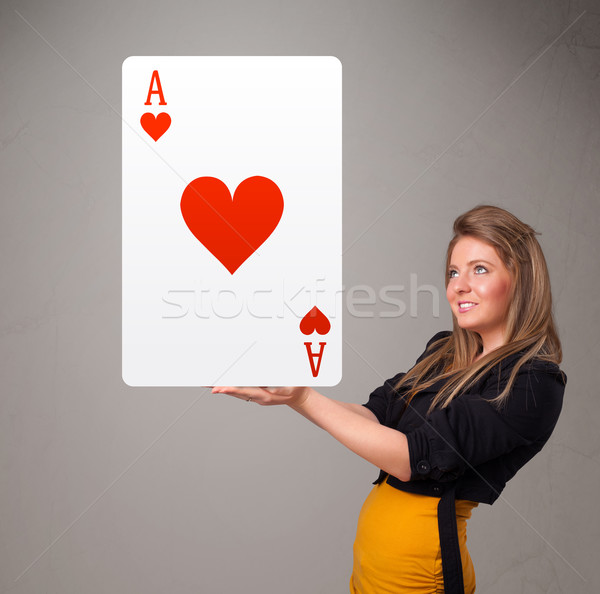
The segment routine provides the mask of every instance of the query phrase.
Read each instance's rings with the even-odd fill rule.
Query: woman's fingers
[[[212,393],[221,393],[230,395],[247,401],[251,400],[260,404],[266,404],[272,395],[262,388],[242,387],[229,387],[217,386],[212,389]]]
[[[215,386],[211,392],[217,394],[221,393],[231,395],[238,398],[264,405],[278,405],[285,404],[292,405],[295,403],[303,401],[308,397],[309,388],[302,387],[233,387]]]

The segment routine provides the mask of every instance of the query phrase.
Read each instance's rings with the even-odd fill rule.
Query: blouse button
[[[416,468],[418,473],[421,474],[428,474],[431,468],[429,462],[426,460],[422,460],[417,463]]]

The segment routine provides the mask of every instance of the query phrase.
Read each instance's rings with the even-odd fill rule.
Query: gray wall
[[[342,384],[322,392],[337,399],[360,403],[384,379],[411,365],[433,332],[450,327],[450,314],[444,301],[442,260],[453,217],[480,202],[505,206],[539,230],[550,268],[568,381],[564,412],[549,445],[507,487],[500,502],[476,509],[469,525],[469,543],[482,593],[597,592],[599,449],[596,374],[598,367],[598,254],[600,121],[600,4],[590,1],[274,1],[3,1],[0,7],[0,243],[2,306],[0,313],[0,591],[19,593],[345,593],[350,574],[356,519],[378,471],[287,408],[262,408],[198,389],[131,389],[122,384],[120,363],[121,219],[120,209],[121,61],[129,55],[335,55],[343,62],[344,83],[344,282],[349,298],[364,284],[376,291],[375,304],[348,306],[344,319],[346,344]],[[376,295],[386,285],[404,285],[395,295],[408,306],[404,315]],[[411,296],[411,284],[436,286],[441,310],[435,311],[436,294],[424,289]]]

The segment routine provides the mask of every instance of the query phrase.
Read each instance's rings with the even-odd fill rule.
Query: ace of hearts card
[[[125,59],[122,69],[122,367],[124,382],[131,386],[294,385],[333,386],[342,378],[342,65],[335,57],[264,57],[136,56]]]

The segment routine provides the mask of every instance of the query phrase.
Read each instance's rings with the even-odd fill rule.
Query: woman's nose
[[[453,288],[456,293],[464,293],[469,291],[470,289],[469,285],[467,281],[463,276],[459,276],[454,279],[453,284]]]

